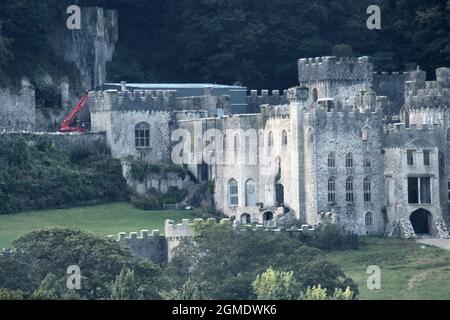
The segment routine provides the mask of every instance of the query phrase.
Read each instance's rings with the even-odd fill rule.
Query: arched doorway
[[[430,212],[424,209],[421,208],[411,213],[410,217],[410,221],[414,230],[415,233],[419,235],[422,234],[431,234],[432,218],[432,216]]]
[[[269,211],[265,211],[267,212],[264,212],[263,217],[263,223],[265,224],[269,221],[273,219],[273,213]]]
[[[284,186],[282,184],[278,183],[277,183],[275,187],[276,195],[276,202],[277,206],[282,206],[284,203]]]
[[[241,224],[250,224],[251,222],[251,218],[250,214],[246,213],[243,213],[240,218]]]

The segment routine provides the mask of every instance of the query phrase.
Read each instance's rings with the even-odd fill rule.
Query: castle
[[[254,90],[247,98],[247,109],[242,112],[232,112],[230,95],[213,95],[213,85],[204,87],[204,94],[196,97],[179,97],[176,90],[128,89],[124,82],[120,89],[89,92],[92,132],[104,132],[113,156],[122,159],[130,156],[143,159],[149,163],[178,163],[188,168],[199,181],[209,181],[214,183],[214,200],[217,209],[236,223],[260,223],[272,227],[290,225],[295,221],[313,226],[323,223],[333,223],[361,235],[373,234],[412,238],[423,235],[446,238],[450,192],[450,126],[447,106],[450,102],[450,68],[437,68],[435,81],[426,81],[426,73],[420,70],[399,74],[375,74],[368,57],[352,58],[323,57],[298,60],[298,86],[280,93],[264,91],[259,96]]]

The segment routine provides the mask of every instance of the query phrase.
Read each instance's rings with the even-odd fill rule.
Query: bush
[[[306,234],[301,233],[301,240],[307,244],[314,247],[324,250],[349,249],[358,249],[358,235],[343,230],[339,226],[333,225],[322,225],[317,228],[315,232]]]
[[[131,201],[132,204],[137,208],[144,210],[159,210],[163,208],[163,203],[161,199],[161,198],[152,194],[147,194],[149,195],[142,196],[136,195],[132,196]]]
[[[54,148],[51,140],[46,136],[39,137],[33,145],[29,145],[21,136],[2,135],[0,141],[0,213],[9,213],[29,210],[62,207],[122,200],[128,200],[128,192],[125,180],[122,175],[122,169],[120,161],[116,160],[99,148],[92,147],[85,150],[78,148],[72,150],[67,154]]]

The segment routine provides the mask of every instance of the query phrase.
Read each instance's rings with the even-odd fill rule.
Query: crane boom
[[[60,126],[60,132],[86,132],[87,130],[88,129],[82,127],[75,123],[75,119],[78,114],[83,110],[87,103],[89,99],[89,95],[84,95],[78,102],[71,110],[67,117],[63,120]]]

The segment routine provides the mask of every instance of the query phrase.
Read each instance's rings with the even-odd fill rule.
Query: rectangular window
[[[412,204],[426,204],[431,203],[431,177],[408,177],[408,202]]]
[[[407,164],[410,166],[414,165],[414,150],[407,150]]]
[[[420,203],[427,204],[427,203],[431,203],[431,181],[430,177],[421,177],[420,180]]]
[[[424,166],[430,166],[431,161],[430,158],[430,151],[426,150],[424,150],[423,153],[423,158]]]
[[[408,180],[408,202],[414,204],[419,203],[419,197],[418,182],[418,178],[416,177],[409,177]]]

